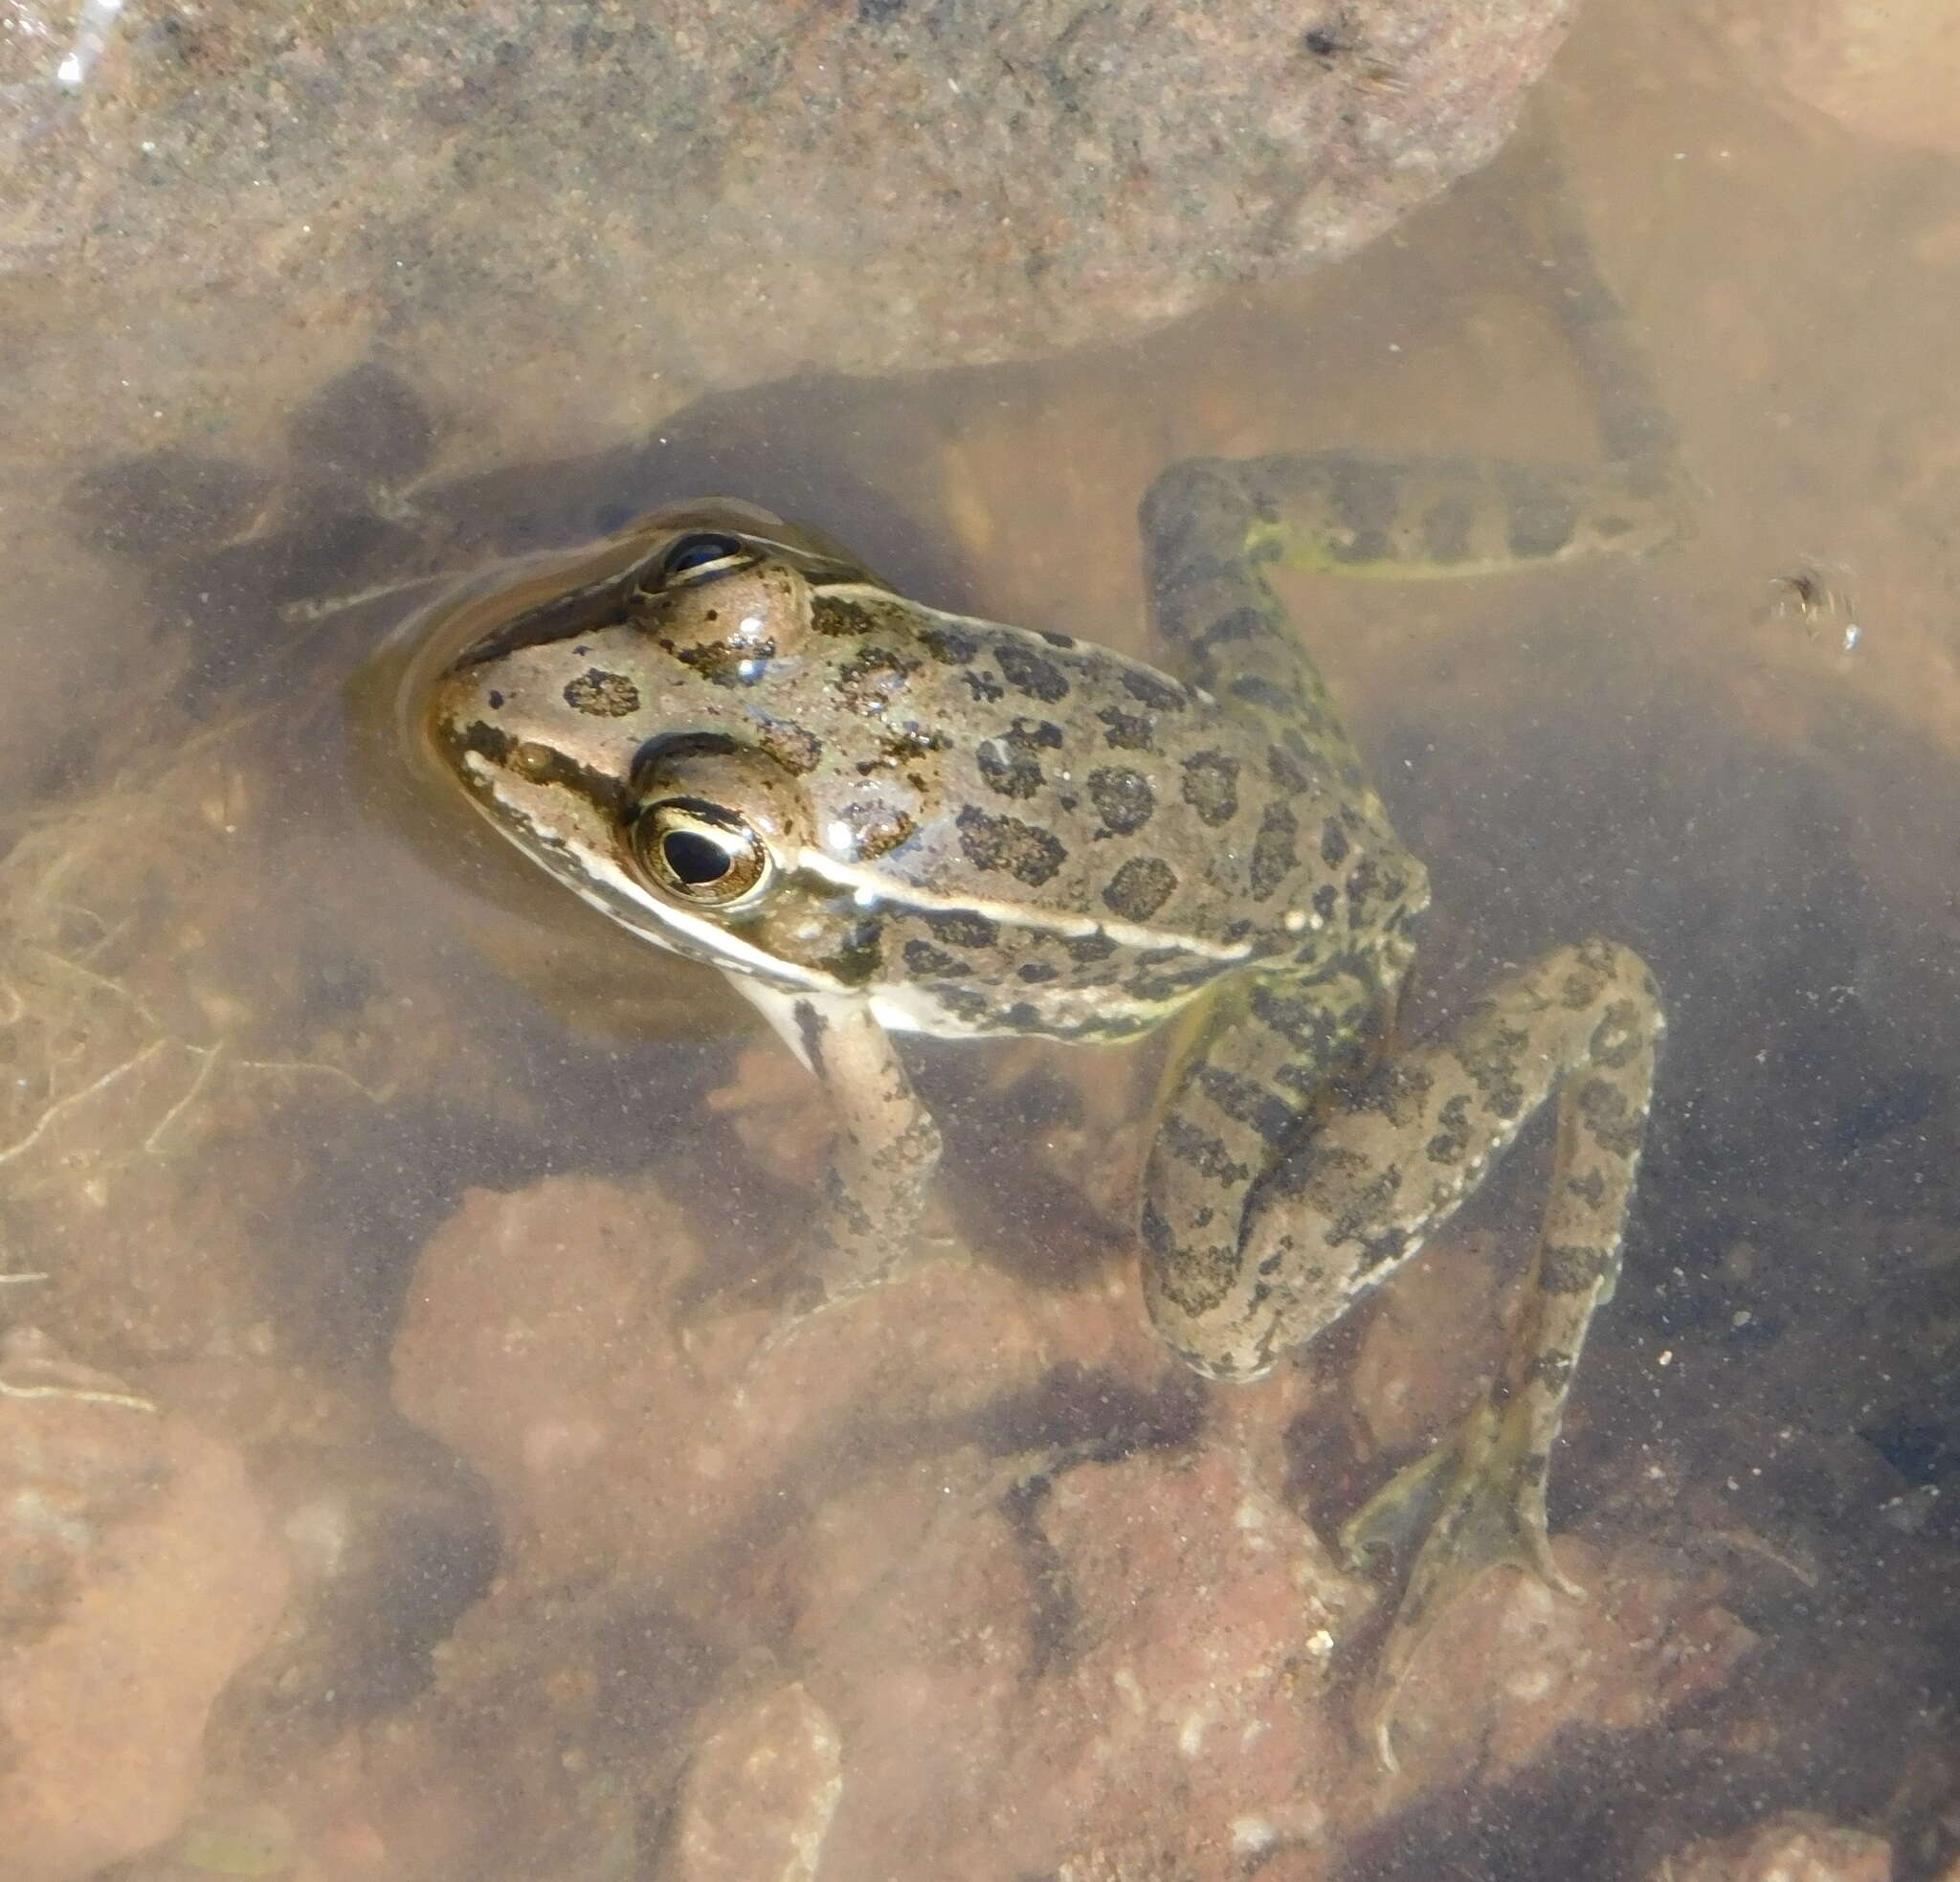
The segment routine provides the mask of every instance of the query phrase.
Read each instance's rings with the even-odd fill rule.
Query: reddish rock
[[[947,1872],[1000,1876],[1080,1868],[1101,1852],[1120,1874],[1164,1872],[1223,1882],[1281,1849],[1320,1850],[1336,1826],[1339,1787],[1359,1755],[1330,1679],[1332,1653],[1369,1605],[1367,1593],[1336,1568],[1313,1535],[1229,1454],[1186,1459],[1142,1456],[1064,1475],[1035,1518],[1057,1558],[1041,1593],[1048,1634],[1037,1686],[1008,1710],[1013,1724],[995,1800],[1013,1830],[997,1850],[985,1815],[968,1820]],[[874,1801],[882,1792],[883,1773],[855,1768],[853,1775]]]
[[[815,1645],[806,1678],[839,1725],[845,1786],[829,1845],[838,1876],[898,1878],[914,1856],[936,1871],[981,1878],[1083,1871],[1100,1856],[1119,1874],[1170,1872],[1225,1882],[1261,1861],[1260,1874],[1314,1876],[1386,1808],[1454,1783],[1492,1781],[1546,1754],[1563,1730],[1634,1730],[1726,1679],[1751,1636],[1699,1590],[1635,1553],[1607,1561],[1572,1544],[1561,1557],[1594,1598],[1573,1602],[1511,1574],[1493,1576],[1440,1624],[1396,1711],[1403,1772],[1388,1780],[1358,1731],[1348,1671],[1366,1672],[1368,1595],[1231,1455],[1213,1451],[1192,1459],[1166,1453],[1068,1471],[1043,1498],[1022,1493],[945,1512],[936,1528],[902,1530],[886,1576]]]
[[[1663,1861],[1650,1882],[1889,1882],[1893,1872],[1890,1844],[1883,1838],[1833,1824],[1808,1812],[1789,1812],[1728,1838],[1699,1841]]]
[[[662,1882],[809,1882],[816,1875],[840,1788],[836,1729],[800,1685],[791,1683],[768,1692],[714,1731],[696,1754],[684,1781],[670,1862]]]
[[[1630,1543],[1609,1554],[1568,1536],[1554,1542],[1560,1567],[1584,1597],[1575,1600],[1517,1570],[1498,1570],[1443,1611],[1415,1658],[1394,1710],[1394,1745],[1414,1789],[1468,1781],[1499,1781],[1550,1754],[1560,1734],[1575,1729],[1627,1733],[1651,1725],[1685,1701],[1726,1686],[1755,1637],[1700,1583],[1683,1578],[1651,1551]]]
[[[651,1191],[629,1193],[596,1179],[556,1179],[511,1197],[475,1191],[427,1248],[394,1352],[396,1403],[408,1416],[462,1453],[488,1479],[511,1527],[556,1563],[634,1560],[643,1565],[700,1552],[773,1498],[815,1499],[851,1480],[851,1447],[927,1423],[974,1418],[1005,1394],[1032,1390],[1054,1365],[1122,1366],[1148,1377],[1169,1367],[1117,1275],[1098,1288],[1046,1295],[979,1265],[927,1262],[899,1283],[815,1316],[767,1350],[774,1311],[688,1311],[703,1254],[682,1215]]]
[[[236,1669],[266,1642],[285,1598],[287,1565],[266,1528],[237,1454],[178,1417],[141,1408],[118,1382],[59,1363],[35,1341],[13,1334],[0,1359],[0,1824],[5,1826],[7,1882],[76,1882],[170,1835],[189,1808],[199,1780],[201,1742],[212,1705]]]
[[[555,1180],[511,1197],[476,1193],[428,1247],[395,1355],[397,1402],[484,1472],[509,1542],[503,1579],[450,1643],[442,1693],[416,1720],[422,1759],[383,1840],[409,1848],[432,1821],[475,1825],[432,1875],[544,1861],[481,1835],[507,1795],[559,1793],[539,1814],[575,1819],[584,1807],[556,1775],[568,1748],[612,1762],[648,1800],[679,1782],[689,1876],[747,1873],[877,1878],[931,1871],[989,1882],[1028,1873],[1152,1873],[1311,1877],[1391,1802],[1532,1764],[1568,1730],[1632,1731],[1725,1680],[1752,1637],[1701,1586],[1638,1550],[1559,1545],[1584,1602],[1502,1572],[1442,1616],[1395,1713],[1404,1772],[1389,1784],[1355,1725],[1354,1685],[1370,1665],[1374,1593],[1337,1567],[1311,1527],[1281,1497],[1287,1426],[1340,1382],[1301,1367],[1254,1391],[1209,1393],[1210,1432],[1189,1419],[1195,1392],[1145,1331],[1125,1263],[1073,1293],[1047,1293],[978,1263],[941,1259],[770,1341],[766,1313],[694,1306],[704,1250],[671,1204],[595,1181]],[[1447,1267],[1376,1326],[1465,1385],[1480,1355],[1448,1350],[1460,1318],[1431,1311],[1461,1279]],[[1392,1429],[1416,1407],[1385,1355],[1368,1372]],[[488,1746],[476,1721],[501,1714],[528,1690],[537,1729]],[[606,1737],[622,1707],[643,1709],[631,1755]],[[1419,1404],[1433,1418],[1452,1402],[1441,1386]]]
[[[449,395],[479,437],[514,452],[650,425],[698,392],[811,368],[872,372],[991,359],[1134,333],[1186,311],[1223,282],[1293,273],[1349,251],[1494,151],[1564,32],[1570,0],[1358,0],[1305,12],[1283,0],[1078,8],[1053,0],[1001,11],[875,4],[805,8],[760,0],[675,15],[614,0],[565,11],[510,6],[405,10],[385,0],[318,0],[306,7],[122,14],[78,87],[55,83],[79,8],[40,35],[10,34],[13,83],[0,84],[0,259],[13,264],[3,417],[16,454],[99,457],[169,438],[197,440],[291,403],[293,386],[361,358],[380,336],[413,381]]]

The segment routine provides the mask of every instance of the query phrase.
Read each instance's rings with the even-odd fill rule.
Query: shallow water
[[[1856,136],[1780,94],[1704,14],[1598,6],[1554,68],[1534,139],[1351,261],[1294,286],[1242,291],[1145,344],[895,382],[807,378],[706,401],[580,457],[484,469],[385,373],[301,384],[261,452],[197,474],[105,460],[58,493],[10,466],[0,981],[0,1309],[54,1344],[10,1351],[0,1382],[85,1396],[0,1400],[0,1418],[73,1412],[91,1522],[201,1526],[238,1573],[239,1670],[215,1706],[190,1827],[118,1875],[880,1875],[1643,1876],[1684,1847],[1800,1809],[1888,1842],[1897,1876],[1938,1876],[1960,1849],[1960,679],[1953,636],[1960,460],[1960,165]],[[1149,653],[1131,517],[1151,476],[1176,457],[1319,447],[1582,459],[1597,448],[1569,348],[1505,211],[1543,199],[1549,147],[1629,311],[1702,496],[1693,540],[1661,555],[1453,584],[1299,582],[1289,592],[1402,833],[1435,875],[1413,1022],[1459,1006],[1503,964],[1593,931],[1635,945],[1660,977],[1671,1027],[1624,1277],[1587,1351],[1551,1487],[1588,1604],[1499,1590],[1416,1677],[1401,1778],[1382,1780],[1347,1727],[1372,1597],[1315,1542],[1478,1387],[1548,1162],[1536,1133],[1487,1199],[1296,1376],[1228,1404],[1164,1361],[1139,1328],[1120,1223],[1142,1089],[1126,1058],[924,1046],[918,1060],[951,1143],[938,1231],[976,1252],[773,1377],[737,1363],[785,1285],[780,1254],[824,1167],[822,1101],[709,973],[657,957],[565,900],[402,770],[368,660],[444,579],[608,530],[653,503],[723,490],[815,521],[922,598]],[[209,1626],[195,1568],[155,1584],[157,1628]],[[158,1483],[239,1477],[187,1518]],[[55,1570],[4,1624],[34,1639]],[[191,495],[159,534],[159,489]]]

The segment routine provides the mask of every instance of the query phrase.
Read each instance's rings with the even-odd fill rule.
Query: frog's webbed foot
[[[1539,1446],[1528,1404],[1484,1400],[1432,1450],[1397,1473],[1340,1531],[1341,1546],[1351,1568],[1362,1569],[1384,1557],[1407,1568],[1402,1590],[1361,1702],[1362,1726],[1385,1769],[1397,1769],[1390,1736],[1394,1709],[1410,1667],[1437,1619],[1488,1572],[1504,1566],[1525,1569],[1570,1598],[1584,1599],[1584,1591],[1559,1569],[1548,1543],[1546,1507],[1547,1454]]]

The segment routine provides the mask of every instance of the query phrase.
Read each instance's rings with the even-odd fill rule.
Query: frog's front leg
[[[811,1231],[806,1266],[830,1302],[877,1285],[912,1251],[926,1192],[940,1156],[941,1139],[936,1123],[914,1087],[890,1038],[866,1000],[832,995],[782,992],[744,975],[734,981],[825,1087],[840,1120],[840,1134],[826,1179],[826,1203]]]
[[[1566,1587],[1547,1542],[1546,1474],[1574,1367],[1594,1308],[1612,1293],[1625,1213],[1633,1191],[1662,1019],[1653,976],[1628,949],[1597,940],[1553,952],[1502,982],[1447,1033],[1387,1059],[1277,1157],[1250,1192],[1227,1285],[1191,1288],[1160,1250],[1146,1251],[1147,1292],[1159,1331],[1200,1370],[1226,1378],[1256,1378],[1284,1351],[1313,1337],[1418,1248],[1428,1233],[1456,1211],[1548,1095],[1559,1093],[1558,1143],[1542,1233],[1499,1375],[1484,1401],[1429,1456],[1395,1477],[1343,1531],[1350,1555],[1416,1542],[1402,1598],[1378,1665],[1373,1728],[1386,1759],[1388,1712],[1416,1647],[1434,1618],[1488,1567],[1512,1562]]]

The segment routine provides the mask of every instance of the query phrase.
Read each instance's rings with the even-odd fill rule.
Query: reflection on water
[[[1955,280],[1960,178],[1950,160],[1859,141],[1747,83],[1734,38],[1603,7],[1567,53],[1548,112],[1606,270],[1629,301],[1701,495],[1694,540],[1656,557],[1459,584],[1288,582],[1403,837],[1435,876],[1412,1026],[1458,1009],[1504,964],[1596,930],[1654,962],[1672,1025],[1626,1272],[1588,1348],[1553,1477],[1553,1528],[1583,1604],[1500,1577],[1440,1630],[1407,1696],[1400,1776],[1383,1779],[1349,1727],[1380,1605],[1321,1538],[1476,1393],[1545,1178],[1542,1143],[1357,1325],[1265,1387],[1227,1396],[1169,1362],[1142,1328],[1125,1238],[1149,1069],[1124,1054],[923,1046],[915,1060],[950,1141],[927,1266],[758,1361],[831,1152],[826,1107],[711,975],[612,933],[402,772],[372,652],[448,578],[600,535],[658,502],[723,489],[819,523],[923,599],[1147,652],[1132,508],[1173,458],[1319,447],[1583,460],[1600,445],[1546,283],[1507,234],[1543,181],[1520,153],[1347,266],[1122,350],[893,385],[811,380],[718,400],[577,459],[486,472],[447,456],[442,420],[382,367],[296,392],[278,447],[108,462],[19,530],[0,907],[0,1425],[72,1524],[0,1533],[20,1693],[68,1693],[48,1628],[86,1597],[129,1638],[204,1644],[149,1663],[122,1730],[170,1764],[134,1875],[1649,1875],[1698,1837],[1869,1869],[1880,1837],[1904,1878],[1953,1860],[1959,1217],[1956,1064]],[[59,1824],[89,1791],[88,1745],[51,1699],[0,1774],[7,1821]],[[120,622],[113,670],[60,633],[73,612]]]

